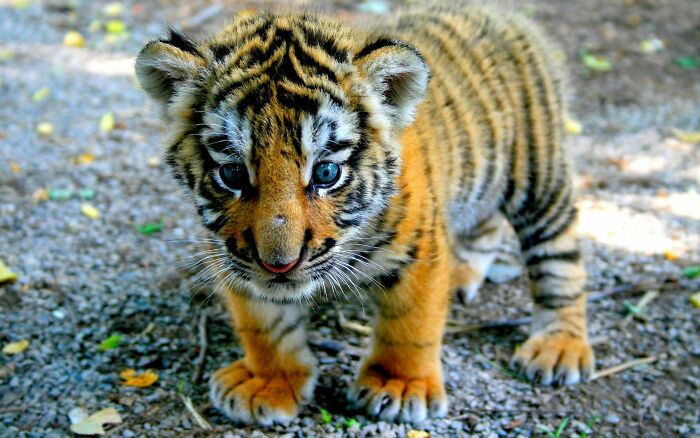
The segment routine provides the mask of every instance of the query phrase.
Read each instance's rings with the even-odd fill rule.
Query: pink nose
[[[274,264],[276,265],[269,264],[263,261],[262,260],[262,265],[269,271],[276,274],[282,274],[287,272],[291,270],[298,263],[299,259],[297,259],[292,262],[288,264],[284,265],[280,265]]]

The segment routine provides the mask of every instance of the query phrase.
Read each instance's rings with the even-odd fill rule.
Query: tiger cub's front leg
[[[288,422],[298,414],[300,406],[311,399],[316,379],[316,362],[307,345],[304,324],[305,316],[299,304],[284,304],[252,300],[236,293],[227,293],[226,298],[227,306],[232,316],[235,327],[245,351],[245,356],[213,374],[210,383],[210,397],[214,405],[232,419],[246,424],[255,423],[263,425]]]
[[[383,291],[377,291],[376,299],[378,311],[371,352],[362,362],[356,381],[349,394],[350,401],[357,407],[365,409],[369,415],[388,421],[420,422],[428,417],[436,418],[443,417],[447,411],[447,399],[443,383],[440,359],[441,340],[448,306],[450,290],[450,272],[447,257],[437,257],[433,260],[418,261],[401,273],[397,284]]]

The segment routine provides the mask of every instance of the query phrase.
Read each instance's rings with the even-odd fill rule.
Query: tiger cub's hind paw
[[[350,390],[348,396],[349,402],[356,408],[364,410],[370,416],[387,422],[398,421],[412,423],[419,423],[428,418],[443,418],[447,412],[447,397],[441,380],[429,378],[410,379],[388,376],[384,373],[374,371],[370,368],[362,373]]]
[[[578,383],[586,380],[592,376],[594,369],[594,355],[591,347],[587,340],[565,332],[560,332],[549,334],[534,334],[514,355],[511,361],[511,367],[517,371],[522,373],[533,382],[545,385],[569,385]]]
[[[265,426],[276,424],[286,424],[296,417],[301,404],[310,398],[314,381],[310,375],[289,375],[281,374],[272,376],[260,377],[254,375],[246,366],[243,361],[239,360],[227,367],[221,369],[214,373],[210,381],[210,398],[214,406],[234,421],[245,424],[257,424]]]

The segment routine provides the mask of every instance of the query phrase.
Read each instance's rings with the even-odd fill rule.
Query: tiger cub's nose
[[[282,274],[287,272],[294,268],[300,259],[298,257],[297,259],[287,264],[270,264],[264,261],[261,261],[262,265],[269,271],[276,274]]]

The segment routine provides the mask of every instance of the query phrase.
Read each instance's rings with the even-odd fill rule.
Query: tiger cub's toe
[[[261,377],[256,376],[245,366],[244,361],[240,360],[214,373],[210,381],[210,398],[214,406],[234,421],[245,424],[257,424],[265,426],[275,424],[286,424],[297,416],[300,407],[300,403],[310,398],[309,382],[310,376],[306,375],[291,376],[283,374]]]
[[[511,361],[511,367],[527,376],[531,381],[545,385],[571,385],[587,380],[594,372],[594,353],[587,340],[564,332],[550,334],[533,335],[514,355]]]

